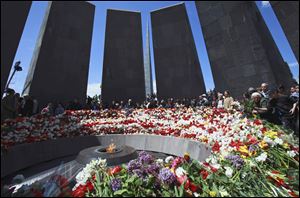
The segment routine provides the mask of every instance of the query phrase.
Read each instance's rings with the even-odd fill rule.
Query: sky
[[[173,5],[183,2],[183,1],[96,1],[98,2],[89,1],[96,6],[93,31],[91,52],[89,70],[87,95],[92,96],[101,93],[100,86],[102,79],[102,70],[105,34],[106,14],[106,9],[119,9],[131,11],[140,11],[142,18],[142,26],[144,51],[145,53],[146,39],[146,33],[147,23],[151,24],[150,17],[150,11]],[[11,82],[10,87],[21,93],[24,85],[35,45],[44,16],[48,2],[44,1],[33,1],[24,29],[13,64],[17,61],[21,61],[21,65],[24,71],[17,72]],[[294,78],[299,81],[299,65],[294,55],[282,29],[268,1],[257,1],[256,3],[278,47],[283,58],[289,65]],[[211,71],[205,43],[203,37],[201,28],[194,1],[184,1],[186,6],[188,16],[192,31],[202,72],[207,90],[214,89],[214,83]],[[153,56],[151,25],[149,25],[150,29],[150,47],[152,70],[152,78],[154,86],[154,91],[156,91],[155,70],[155,64]],[[12,74],[13,68],[10,74]]]

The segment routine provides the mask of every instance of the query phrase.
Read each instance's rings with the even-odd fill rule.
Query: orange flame
[[[109,153],[114,153],[115,151],[116,145],[113,143],[111,144],[106,148],[106,152]]]

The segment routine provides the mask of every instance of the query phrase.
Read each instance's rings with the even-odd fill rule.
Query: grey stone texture
[[[126,145],[134,148],[137,150],[141,150],[166,153],[166,154],[183,157],[187,151],[194,160],[203,161],[211,154],[211,149],[205,145],[198,141],[182,138],[168,136],[148,135],[138,134],[128,135],[118,134],[116,135],[88,136],[72,138],[62,138],[55,140],[50,140],[41,142],[17,145],[12,147],[1,155],[1,179],[15,172],[40,163],[77,154],[82,150],[89,147],[98,146],[107,146],[112,143],[116,144],[118,146]]]
[[[299,63],[299,1],[270,1],[270,3],[282,27],[294,53]]]
[[[31,5],[33,1],[1,1],[1,97],[2,97],[9,75],[12,65],[13,67],[13,62],[19,43]]]
[[[151,13],[152,32],[155,68],[156,77],[157,93],[158,98],[162,99],[171,98],[192,98],[197,97],[201,94],[206,92],[203,78],[192,33],[186,9],[184,3],[182,3],[177,5],[153,11]]]
[[[94,18],[95,6],[86,2],[70,2],[64,1],[56,2],[49,2],[36,45],[22,94],[28,94],[37,98],[41,107],[43,107],[49,102],[59,102],[66,103],[76,98],[80,102],[84,104],[86,97],[91,44]]]
[[[107,9],[104,55],[102,79],[102,99],[105,104],[110,104],[112,100],[128,102],[126,101],[131,98],[134,102],[142,102],[145,98],[145,79],[143,57],[142,32],[141,19],[141,13],[137,12]]]
[[[218,1],[195,1],[210,62],[215,85],[217,91],[229,90],[234,97],[241,97],[244,92],[250,87],[259,87],[264,82],[275,85],[282,84],[288,88],[292,82],[292,75],[288,66],[284,61],[254,1],[230,1],[226,2]]]

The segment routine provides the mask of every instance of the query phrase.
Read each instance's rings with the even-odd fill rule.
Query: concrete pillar
[[[282,27],[294,53],[299,63],[299,1],[270,1],[270,3]]]
[[[37,98],[41,107],[43,107],[49,102],[61,102],[65,104],[71,100],[78,99],[80,103],[84,103],[86,98],[91,45],[95,6],[86,2],[65,1],[57,2],[49,2],[39,35],[31,62],[30,67],[23,90],[23,94],[28,94]]]
[[[32,2],[33,1],[1,1],[1,98],[8,79],[11,68],[14,63],[13,62],[19,43],[25,24]]]
[[[193,98],[197,97],[201,94],[206,92],[203,78],[192,33],[186,9],[184,3],[182,3],[177,5],[157,10],[151,12],[152,32],[154,55],[156,77],[157,93],[158,98],[162,99],[171,98]]]
[[[102,78],[102,99],[105,104],[110,104],[112,100],[128,102],[126,101],[131,98],[133,102],[142,102],[145,98],[145,79],[143,57],[142,35],[141,16],[140,12],[117,10],[107,9],[105,40],[103,69]]]
[[[283,84],[287,88],[292,84],[292,75],[288,66],[284,61],[255,3],[248,1],[231,1],[227,2],[217,1],[196,1],[196,5],[209,58],[216,88],[217,91],[229,90],[234,97],[242,97],[242,95],[250,87],[259,87],[263,81],[274,85]]]

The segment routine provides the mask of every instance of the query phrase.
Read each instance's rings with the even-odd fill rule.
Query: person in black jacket
[[[25,95],[24,98],[25,102],[23,110],[23,116],[25,116],[29,117],[33,115],[33,109],[34,103],[32,99],[29,95]]]
[[[293,102],[289,96],[282,94],[280,94],[278,90],[274,89],[269,91],[270,95],[269,108],[273,108],[273,110],[278,117],[281,123],[284,127],[295,131],[296,116],[290,113],[290,112],[293,107]]]

